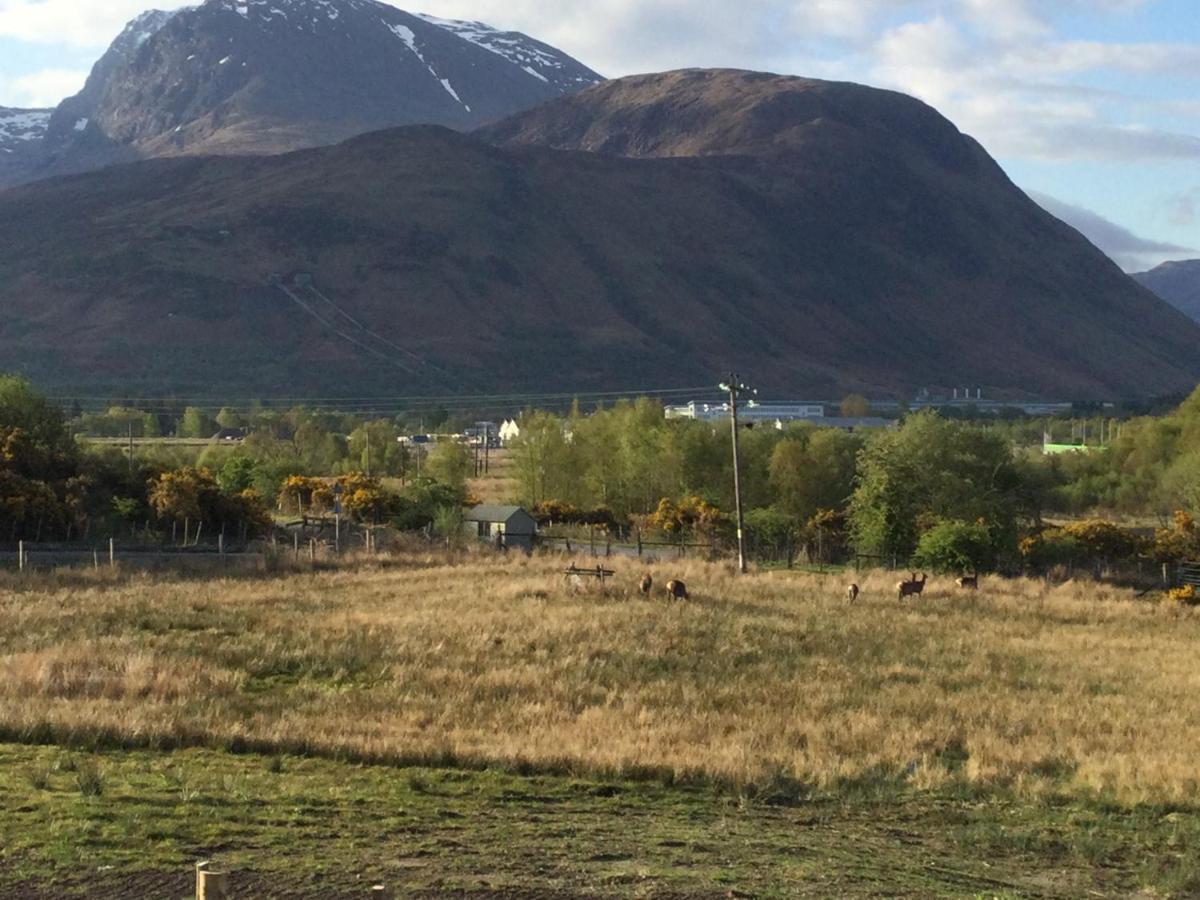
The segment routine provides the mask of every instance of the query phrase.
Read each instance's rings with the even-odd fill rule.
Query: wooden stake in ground
[[[226,873],[211,870],[209,861],[204,861],[196,864],[196,885],[195,900],[224,900],[232,895],[228,892],[228,877]]]

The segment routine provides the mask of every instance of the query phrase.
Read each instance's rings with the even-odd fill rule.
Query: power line
[[[702,394],[709,395],[716,393],[711,386],[698,387],[653,389],[637,388],[613,391],[570,391],[531,393],[512,393],[465,395],[403,395],[364,397],[344,397],[335,395],[283,397],[244,397],[238,398],[169,396],[145,397],[122,395],[118,399],[141,402],[185,403],[192,402],[215,405],[220,403],[339,402],[407,402],[423,401],[438,402],[453,400],[472,401],[532,399],[551,398],[597,398],[610,397],[653,396],[671,394]],[[58,395],[49,398],[56,402],[77,400],[86,401],[107,402],[114,399],[114,395],[97,396],[93,395]]]
[[[78,406],[82,413],[101,415],[114,405],[150,415],[178,416],[185,407],[199,407],[211,415],[220,409],[242,416],[285,415],[296,411],[317,416],[350,416],[362,419],[390,419],[438,412],[453,416],[471,416],[506,415],[519,410],[536,409],[562,415],[578,402],[585,412],[618,401],[644,398],[666,403],[672,400],[697,399],[712,395],[711,389],[673,390],[547,394],[537,395],[497,395],[451,398],[446,396],[392,401],[329,401],[318,403],[290,400],[254,401],[250,404],[237,404],[215,400],[155,400],[149,403],[147,398],[121,398],[118,402],[108,398],[53,398],[63,407]]]
[[[289,408],[300,407],[313,412],[346,412],[399,411],[424,408],[471,409],[504,405],[535,406],[541,404],[564,404],[577,400],[599,402],[606,400],[641,398],[666,399],[672,397],[712,395],[712,388],[685,388],[596,392],[572,392],[529,394],[457,395],[408,396],[368,398],[311,397],[305,398],[242,398],[236,399],[209,397],[106,397],[67,395],[52,397],[52,401],[61,405],[90,404],[104,408],[120,406],[146,412],[173,412],[184,406],[197,406],[209,408],[227,408],[236,412],[285,411]]]

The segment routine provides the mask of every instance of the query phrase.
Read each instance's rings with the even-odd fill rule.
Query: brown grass
[[[831,787],[848,781],[902,779],[933,789],[955,779],[1010,786],[1030,794],[1079,786],[1110,792],[1125,801],[1197,799],[1194,749],[1200,742],[1199,616],[1194,611],[1135,601],[1128,592],[1088,584],[985,580],[978,592],[958,592],[948,579],[932,581],[923,599],[896,602],[894,573],[859,577],[864,594],[853,607],[845,602],[846,578],[765,574],[739,578],[726,566],[692,562],[654,567],[657,585],[681,576],[694,594],[690,604],[640,599],[635,584],[644,569],[633,561],[615,561],[618,588],[571,590],[561,575],[561,559],[469,557],[453,565],[426,558],[422,567],[348,570],[250,580],[193,581],[105,575],[0,581],[0,729],[12,739],[70,739],[265,745],[374,759],[436,758],[627,771],[644,767],[753,783],[780,776]]]

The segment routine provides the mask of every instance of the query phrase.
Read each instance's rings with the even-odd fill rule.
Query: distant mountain
[[[211,0],[174,13],[149,11],[131,22],[97,63],[83,90],[55,109],[36,159],[0,160],[0,185],[151,157],[204,154],[269,154],[334,143],[363,132],[407,124],[438,124],[465,131],[601,81],[600,76],[560,51],[520,33],[499,31],[481,23],[452,21],[413,15],[374,0]]]
[[[1169,261],[1152,270],[1134,275],[1135,279],[1194,320],[1200,322],[1200,260]]]
[[[42,142],[45,137],[52,110],[16,109],[0,107],[0,174],[6,169],[18,169],[31,166],[41,150]]]
[[[118,395],[305,396],[694,387],[735,368],[768,393],[836,398],[852,391],[900,397],[970,385],[995,396],[1082,399],[1143,397],[1188,391],[1200,380],[1200,327],[1127,277],[1095,247],[1022,194],[979,146],[931,108],[908,96],[852,85],[729,71],[696,71],[635,78],[591,88],[470,136],[431,126],[373,132],[340,145],[273,157],[161,159],[0,191],[0,368],[17,368],[49,387]]]

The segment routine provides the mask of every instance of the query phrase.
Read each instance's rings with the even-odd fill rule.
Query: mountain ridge
[[[175,12],[147,11],[130,22],[94,67],[84,88],[53,111],[38,158],[0,163],[0,185],[92,170],[111,164],[161,156],[205,154],[270,154],[335,143],[364,132],[408,124],[438,124],[464,131],[600,80],[600,76],[566,54],[521,33],[500,31],[484,24],[419,16],[373,0],[210,0]]]
[[[724,371],[741,370],[766,392],[834,397],[853,391],[904,398],[921,388],[982,387],[995,398],[1124,399],[1185,392],[1200,381],[1200,328],[1125,276],[1106,256],[1019,191],[976,144],[919,101],[869,88],[723,70],[700,77],[672,73],[640,82],[648,106],[690,105],[699,89],[711,108],[713,133],[732,135],[751,117],[761,155],[747,153],[742,137],[721,139],[738,153],[640,156],[561,149],[511,139],[514,122],[469,135],[434,126],[391,129],[277,157],[168,157],[0,192],[0,356],[54,388],[175,391],[297,396],[297,392],[481,392],[529,389],[595,390],[695,386]],[[619,118],[608,84],[554,103],[593,110],[596,121]],[[666,114],[623,138],[628,146],[650,146],[688,130]],[[762,83],[767,126],[755,114],[752,95]]]
[[[1200,259],[1168,261],[1149,271],[1138,273],[1133,276],[1136,280],[1195,321],[1200,322]]]

